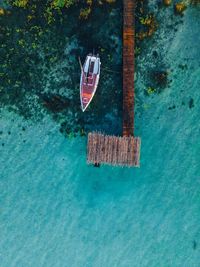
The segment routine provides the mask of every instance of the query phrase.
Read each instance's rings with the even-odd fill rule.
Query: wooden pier
[[[134,0],[124,0],[123,19],[123,136],[129,136],[134,134],[134,39],[135,35],[134,26]]]
[[[104,135],[100,133],[89,133],[88,138],[88,163],[94,163],[98,164],[102,163],[106,164],[124,166],[135,166],[139,167],[140,163],[139,164],[140,152],[140,138],[134,138],[133,136],[123,137],[118,137],[114,136]]]
[[[92,132],[88,134],[87,157],[87,162],[90,164],[106,164],[124,166],[129,166],[140,167],[140,149],[141,141],[139,137],[134,137],[134,41],[135,35],[134,12],[135,9],[134,4],[135,0],[123,0],[123,136],[121,137],[105,135],[101,133]]]

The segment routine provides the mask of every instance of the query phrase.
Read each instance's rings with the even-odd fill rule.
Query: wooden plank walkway
[[[127,137],[120,137],[114,136],[104,135],[100,133],[88,133],[87,158],[87,163],[98,164],[102,163],[106,164],[122,166],[128,166],[128,167],[132,166],[139,167],[140,165],[140,138],[136,137],[135,138],[131,136]]]
[[[141,141],[139,137],[134,137],[134,39],[135,35],[134,26],[135,28],[134,19],[134,0],[123,0],[124,5],[123,18],[123,136],[121,137],[105,135],[100,133],[88,133],[87,158],[87,162],[94,164],[101,164],[101,163],[114,165],[125,166],[129,166],[140,167],[140,151]]]
[[[127,136],[134,135],[134,40],[135,36],[134,25],[134,0],[124,0],[123,19],[123,136]]]

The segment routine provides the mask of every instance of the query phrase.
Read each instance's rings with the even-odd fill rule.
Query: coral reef
[[[196,5],[200,4],[200,0],[190,0],[190,2],[192,5]]]
[[[9,1],[10,5],[7,10],[2,8],[0,19],[1,25],[0,44],[1,55],[0,78],[1,76],[0,95],[0,107],[6,107],[18,113],[27,119],[38,120],[46,113],[50,113],[55,120],[61,125],[62,133],[77,132],[83,135],[83,128],[88,129],[94,126],[96,122],[104,121],[105,125],[111,125],[110,121],[112,116],[119,118],[121,110],[118,107],[120,100],[121,91],[120,90],[121,78],[118,74],[121,67],[121,29],[122,25],[121,20],[121,4],[114,1],[88,1],[84,3],[75,1],[52,1],[47,3],[46,1]],[[83,115],[80,108],[79,88],[80,70],[78,59],[79,55],[83,61],[88,52],[92,52],[94,47],[100,53],[105,69],[102,69],[101,80],[96,99],[94,99],[92,108]],[[87,7],[91,8],[91,13],[86,17],[80,19],[80,11]],[[108,107],[106,106],[107,99],[111,99],[112,106]],[[100,29],[97,33],[96,29]],[[109,72],[112,68],[113,72]],[[96,33],[91,35],[91,32]]]
[[[29,0],[8,0],[9,5],[7,9],[3,6],[0,10],[0,38],[1,42],[0,46],[1,56],[0,75],[1,79],[0,90],[0,107],[7,107],[27,118],[38,119],[48,112],[60,124],[62,133],[79,132],[86,131],[101,124],[101,129],[105,129],[109,133],[110,128],[120,130],[122,107],[121,103],[122,89],[122,78],[120,74],[122,67],[122,44],[121,40],[122,26],[122,1],[116,0],[89,0],[85,1],[65,0],[37,1]],[[137,0],[136,5],[136,44],[135,48],[136,62],[136,77],[142,77],[144,85],[136,86],[144,95],[152,96],[147,99],[153,98],[170,84],[169,71],[170,67],[165,64],[163,49],[154,49],[160,39],[165,47],[166,38],[172,38],[182,20],[182,16],[174,16],[174,9],[177,14],[183,14],[184,10],[191,4],[198,4],[200,0],[195,0],[179,2],[173,6],[171,0],[163,0],[157,3],[157,8],[150,8],[151,3],[143,0]],[[78,56],[83,61],[87,53],[94,50],[101,55],[102,65],[101,78],[96,95],[87,112],[83,115],[80,108],[79,95],[79,86],[80,70],[78,62]],[[164,12],[170,18],[168,23],[163,17]],[[180,69],[185,70],[188,66],[182,65]],[[138,104],[136,99],[136,110]]]
[[[163,0],[163,4],[166,6],[170,6],[172,4],[172,0]]]
[[[185,3],[183,2],[179,2],[175,4],[174,9],[176,14],[181,15],[182,15],[184,11],[185,11],[187,7]]]

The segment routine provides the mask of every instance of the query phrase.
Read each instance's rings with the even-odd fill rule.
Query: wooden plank
[[[140,150],[140,138],[131,136],[127,137],[120,137],[105,135],[98,133],[88,133],[88,142],[87,149],[88,153],[87,160],[88,163],[101,163],[114,165],[125,166],[139,166]]]
[[[134,135],[134,40],[135,36],[134,27],[134,0],[124,0],[123,3],[124,8],[123,15],[123,136],[127,136]]]

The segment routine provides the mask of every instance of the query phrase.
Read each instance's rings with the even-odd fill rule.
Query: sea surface
[[[141,137],[141,167],[137,169],[106,166],[95,168],[86,164],[86,137],[67,138],[60,131],[60,126],[48,113],[36,122],[29,120],[5,107],[1,108],[0,125],[0,245],[0,267],[200,267],[200,104],[200,10],[196,8],[188,8],[185,12],[182,22],[175,31],[166,26],[171,23],[171,16],[158,32],[159,38],[151,44],[152,48],[143,53],[138,59],[140,68],[136,76],[136,105],[135,135]],[[141,72],[152,63],[152,49],[162,54],[165,65],[169,68],[170,85],[160,93],[147,96],[143,95],[144,78]]]

